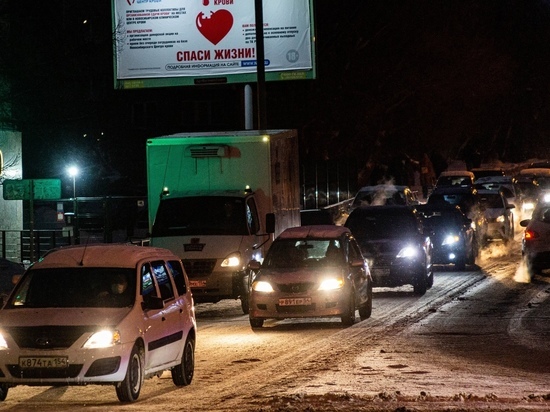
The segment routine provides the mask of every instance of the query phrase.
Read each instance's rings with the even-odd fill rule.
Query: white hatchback
[[[0,400],[4,400],[10,387],[18,385],[49,386],[62,385],[113,384],[120,402],[131,402],[137,400],[144,380],[170,369],[173,381],[177,386],[189,385],[194,375],[194,352],[196,337],[196,322],[192,296],[187,277],[179,258],[166,249],[128,245],[100,244],[62,248],[51,252],[30,267],[20,280],[0,312]]]

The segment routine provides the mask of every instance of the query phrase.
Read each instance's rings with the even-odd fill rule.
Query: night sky
[[[418,158],[423,152],[437,151],[450,158],[459,158],[475,148],[486,158],[517,162],[533,157],[549,157],[550,112],[549,85],[550,3],[530,0],[390,1],[345,0],[338,2],[315,0],[317,80],[277,82],[267,83],[267,128],[298,128],[302,161],[338,161],[362,165],[368,160],[388,163],[392,156],[402,153]],[[71,0],[43,2],[32,0],[0,0],[0,18],[11,23],[11,36],[5,38],[0,67],[0,74],[10,79],[11,124],[23,133],[24,178],[66,178],[65,168],[72,162],[83,168],[82,187],[89,195],[143,193],[145,189],[145,139],[169,133],[243,129],[244,123],[242,103],[243,85],[197,86],[126,91],[114,90],[110,1]]]

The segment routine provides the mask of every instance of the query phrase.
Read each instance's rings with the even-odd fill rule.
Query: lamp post
[[[79,172],[78,168],[75,166],[70,166],[67,170],[70,177],[72,177],[73,185],[73,222],[74,244],[80,244],[79,233],[79,229],[77,213],[77,209],[76,186],[76,177]]]

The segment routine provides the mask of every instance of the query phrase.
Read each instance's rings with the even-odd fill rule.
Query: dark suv
[[[434,277],[432,263],[433,246],[428,233],[425,233],[420,215],[414,207],[404,206],[365,206],[354,209],[344,225],[349,228],[360,245],[363,256],[368,260],[374,285],[378,287],[395,287],[409,284],[413,285],[414,293],[422,296],[433,284]]]

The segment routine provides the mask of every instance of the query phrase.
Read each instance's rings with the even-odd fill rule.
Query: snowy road
[[[261,330],[252,331],[238,301],[224,301],[217,304],[197,305],[198,333],[195,376],[191,386],[176,389],[168,373],[145,381],[139,400],[134,404],[119,404],[112,386],[100,386],[57,388],[16,387],[11,389],[0,410],[18,411],[39,410],[43,411],[102,410],[132,411],[151,410],[174,411],[274,411],[397,410],[401,407],[417,410],[488,410],[550,410],[550,404],[550,291],[550,277],[538,277],[529,282],[522,276],[521,257],[517,240],[509,249],[497,248],[484,252],[477,265],[464,272],[453,272],[452,268],[438,267],[433,288],[422,297],[414,296],[411,286],[395,289],[375,289],[372,318],[347,328],[343,327],[338,319],[267,321]]]

